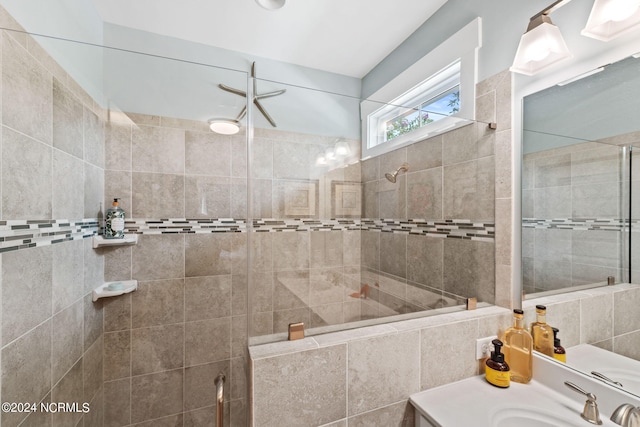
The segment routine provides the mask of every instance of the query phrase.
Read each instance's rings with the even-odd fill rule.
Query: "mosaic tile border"
[[[286,232],[309,231],[357,231],[361,230],[407,234],[414,234],[440,238],[453,238],[493,242],[495,235],[495,224],[487,222],[474,222],[470,220],[433,220],[413,219],[403,220],[381,219],[353,219],[349,218],[333,219],[271,219],[265,218],[253,220],[252,227],[254,232]],[[227,218],[225,219],[172,219],[150,220],[127,220],[125,224],[127,232],[143,234],[202,233],[227,232],[248,232],[246,220],[240,219]]]
[[[63,219],[59,220],[14,220],[0,221],[0,253],[17,250],[50,245],[67,241],[84,239],[92,236],[98,234],[99,228],[98,219],[92,219],[70,220]]]
[[[314,219],[253,219],[252,227],[254,232],[338,231],[368,231],[420,235],[439,238],[454,238],[490,242],[494,242],[495,228],[493,223],[475,222],[468,220],[438,220],[430,221],[419,219],[398,220],[384,219],[354,219],[347,218],[326,220]],[[18,220],[0,221],[0,253],[39,246],[43,246],[91,237],[100,233],[101,229],[98,218],[75,220]],[[125,223],[125,232],[144,235],[181,234],[241,233],[248,231],[247,221],[243,219],[226,218],[208,219],[168,219],[128,219]]]
[[[242,219],[226,218],[219,218],[217,219],[127,219],[125,222],[125,232],[130,233],[150,235],[159,234],[184,234],[182,233],[195,234],[224,233],[233,232],[247,232],[247,227],[246,220]]]
[[[565,218],[545,219],[523,218],[522,223],[522,228],[549,229],[564,229],[580,231],[621,231],[624,226],[628,226],[629,221],[627,220],[612,218]],[[640,220],[631,220],[632,231],[639,231]]]
[[[494,242],[495,238],[495,224],[491,222],[474,222],[470,220],[461,219],[441,220],[427,220],[419,219],[397,220],[379,219],[381,220],[362,219],[362,230],[367,230],[429,236],[439,238],[452,238],[490,242]]]

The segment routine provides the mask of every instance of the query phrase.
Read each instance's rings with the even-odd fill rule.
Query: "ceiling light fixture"
[[[603,41],[609,41],[636,28],[640,25],[640,0],[596,0],[589,16],[586,26],[581,32],[582,35]]]
[[[214,119],[211,119],[208,121],[210,129],[214,132],[219,134],[226,135],[232,135],[238,133],[240,129],[240,125],[238,120],[232,119],[227,119],[218,118]]]
[[[281,8],[285,5],[286,1],[287,0],[256,0],[256,3],[265,9],[272,11],[277,10]]]
[[[572,56],[566,44],[558,27],[554,25],[548,15],[571,0],[558,0],[547,8],[531,18],[527,30],[521,38],[512,67],[510,67],[510,71],[528,75],[533,75],[559,62]]]

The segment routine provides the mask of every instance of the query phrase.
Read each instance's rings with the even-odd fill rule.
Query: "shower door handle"
[[[216,386],[216,427],[223,427],[224,423],[224,391],[225,375],[222,373],[220,373],[215,380],[214,383]]]

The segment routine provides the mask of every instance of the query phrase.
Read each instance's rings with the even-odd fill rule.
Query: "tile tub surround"
[[[26,34],[2,30],[0,34],[1,60],[1,93],[2,173],[0,177],[2,200],[0,212],[1,359],[2,371],[0,388],[4,402],[74,402],[90,404],[90,413],[2,413],[2,426],[33,425],[101,425],[103,392],[103,332],[102,303],[91,302],[91,290],[103,282],[103,258],[92,249],[89,237],[98,231],[98,216],[104,193],[104,126],[106,115],[97,105],[44,51],[35,40]],[[18,24],[0,7],[0,27],[21,30]]]

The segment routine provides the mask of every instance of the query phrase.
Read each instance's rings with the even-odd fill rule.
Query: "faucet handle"
[[[636,407],[633,405],[627,403],[619,406],[613,413],[610,419],[614,422],[624,427],[635,427],[640,426],[640,407]]]
[[[602,421],[600,418],[595,395],[586,391],[578,386],[568,381],[565,381],[564,384],[573,390],[587,397],[583,411],[581,417],[592,424],[601,425]]]

